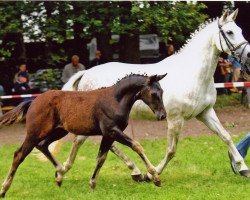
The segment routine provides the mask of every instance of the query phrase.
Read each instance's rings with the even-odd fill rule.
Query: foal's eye
[[[152,93],[152,97],[157,98],[158,97],[157,93]]]
[[[229,35],[233,35],[233,33],[230,29],[230,31],[225,32]]]

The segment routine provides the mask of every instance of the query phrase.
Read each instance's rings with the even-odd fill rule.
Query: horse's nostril
[[[247,57],[250,58],[250,51],[248,54],[247,52]]]

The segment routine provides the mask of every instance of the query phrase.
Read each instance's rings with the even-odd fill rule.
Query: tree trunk
[[[139,41],[139,34],[135,34],[131,35],[127,34],[122,34],[120,35],[119,48],[119,58],[120,62],[131,63],[136,64],[140,63],[140,58]]]
[[[119,59],[121,62],[132,63],[137,64],[135,63],[140,63],[140,59],[139,40],[139,33],[136,32],[132,33],[131,32],[131,30],[129,30],[130,33],[126,33],[120,34],[119,47]],[[123,12],[123,15],[121,15],[121,24],[129,24],[130,22],[132,5],[131,2],[129,2],[125,1],[127,2],[122,2],[121,1],[120,6]]]
[[[81,36],[83,32],[84,24],[79,22],[80,21],[75,21],[73,27],[73,31],[74,31],[73,35],[74,35],[73,47],[74,51],[73,52],[80,57],[80,61],[86,66],[90,65],[89,64],[89,53],[87,49],[87,44],[85,39]],[[83,5],[78,2],[72,2],[74,13],[76,16],[80,16],[82,12],[84,9]]]
[[[98,33],[96,34],[97,42],[97,49],[101,51],[103,57],[106,62],[111,62],[113,60],[113,56],[112,47],[110,44],[111,37],[111,33],[109,32],[107,33]]]

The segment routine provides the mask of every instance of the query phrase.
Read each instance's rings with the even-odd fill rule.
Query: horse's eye
[[[225,32],[229,35],[233,35],[233,33],[230,29],[230,31]]]

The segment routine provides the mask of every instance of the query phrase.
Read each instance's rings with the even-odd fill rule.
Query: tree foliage
[[[112,50],[110,42],[112,34],[117,34],[124,38],[125,45],[121,43],[119,44],[126,50],[122,52],[128,55],[125,60],[132,56],[139,57],[139,43],[138,35],[143,34],[157,33],[165,42],[173,41],[177,46],[181,46],[187,38],[189,34],[195,30],[200,23],[204,22],[207,16],[202,13],[205,5],[201,3],[194,3],[163,1],[92,1],[26,1],[7,2],[0,2],[0,71],[3,72],[3,64],[10,67],[10,71],[8,76],[12,76],[20,59],[27,61],[24,41],[29,42],[37,42],[45,44],[43,49],[33,49],[45,52],[33,58],[33,63],[42,62],[41,66],[47,65],[51,67],[63,66],[72,54],[79,54],[81,58],[88,59],[88,53],[86,48],[86,44],[92,37],[96,37],[98,42],[98,46],[109,60],[112,58]],[[28,60],[32,59],[28,57]]]

